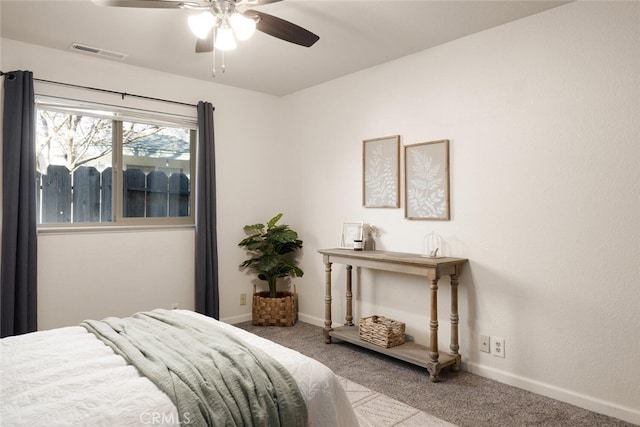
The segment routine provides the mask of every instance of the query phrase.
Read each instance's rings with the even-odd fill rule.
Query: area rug
[[[351,403],[358,418],[361,427],[429,427],[433,426],[440,427],[451,427],[455,425],[442,420],[417,409],[341,377],[339,377],[341,383]]]

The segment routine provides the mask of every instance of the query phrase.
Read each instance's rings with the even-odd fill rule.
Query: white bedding
[[[139,375],[138,371],[83,327],[73,326],[0,339],[0,426],[166,426],[179,425],[178,412],[170,399],[149,380]],[[357,418],[335,374],[326,366],[297,352],[233,326],[206,318],[251,344],[265,351],[281,363],[294,377],[308,405],[309,425],[319,427],[358,426]],[[203,317],[190,311],[180,310],[184,314]]]

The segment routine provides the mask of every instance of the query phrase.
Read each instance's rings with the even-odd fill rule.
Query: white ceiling
[[[1,37],[67,51],[73,42],[129,55],[122,62],[133,65],[276,95],[284,95],[490,28],[567,3],[563,1],[527,1],[517,0],[495,1],[407,1],[397,0],[371,1],[287,0],[262,6],[259,10],[297,24],[320,36],[320,40],[310,48],[301,47],[258,32],[248,41],[240,42],[236,50],[225,55],[226,73],[221,73],[219,55],[216,78],[211,75],[213,61],[211,53],[194,53],[195,38],[189,31],[186,21],[190,11],[174,9],[149,9],[102,7],[85,0],[60,1],[0,0]]]

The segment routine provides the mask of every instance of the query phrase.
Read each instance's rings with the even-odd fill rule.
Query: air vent
[[[77,43],[73,42],[70,46],[70,50],[78,51],[104,57],[111,59],[115,59],[122,60],[128,57],[128,55],[122,53],[111,51]]]

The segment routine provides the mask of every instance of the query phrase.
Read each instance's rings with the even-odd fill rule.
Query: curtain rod
[[[33,80],[42,83],[59,85],[100,92],[113,94],[120,95],[123,99],[127,96],[142,99],[154,101],[174,104],[192,107],[196,107],[196,105],[182,102],[151,97],[104,89],[86,86],[77,85],[73,84],[41,79],[35,78]],[[0,76],[8,76],[9,80],[15,79],[15,75],[10,72],[4,72],[0,71]]]
[[[7,73],[0,71],[0,76],[8,76],[6,77],[10,80],[14,80],[15,79],[15,75],[11,73]]]

